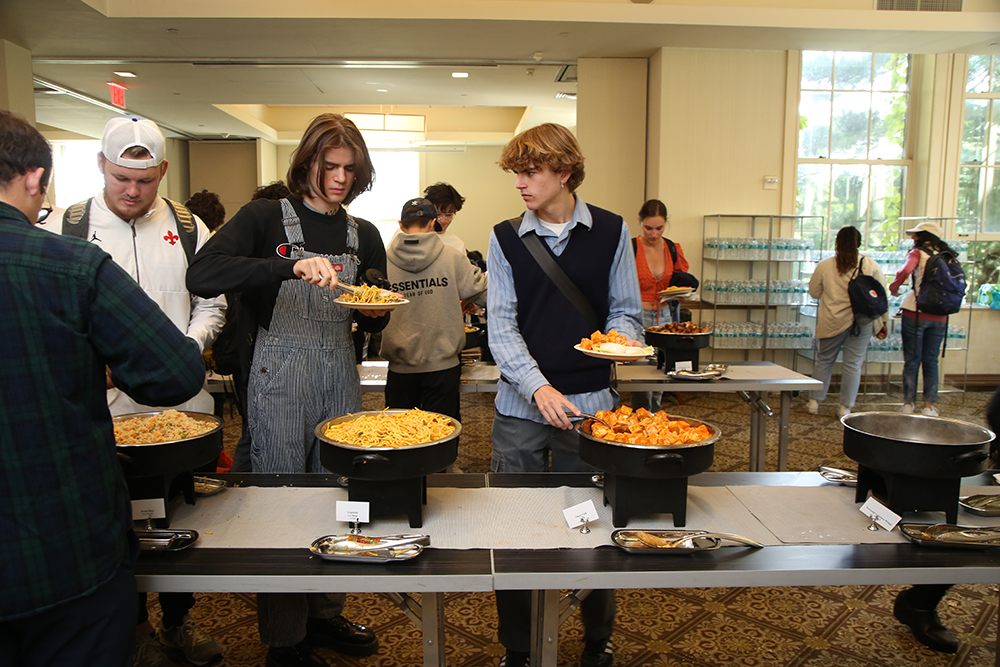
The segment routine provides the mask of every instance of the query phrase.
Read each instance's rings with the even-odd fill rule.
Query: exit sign
[[[112,82],[108,83],[111,94],[111,103],[115,106],[126,109],[125,96],[126,87],[116,83]]]

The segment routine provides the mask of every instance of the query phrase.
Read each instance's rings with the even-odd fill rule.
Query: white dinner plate
[[[342,306],[359,310],[392,310],[401,306],[409,303],[409,301],[405,299],[401,301],[382,303],[363,303],[347,302],[341,301],[339,298],[334,301]]]
[[[649,356],[653,354],[653,348],[650,346],[639,348],[634,348],[638,352],[634,354],[628,354],[608,353],[595,350],[587,350],[583,348],[578,344],[573,348],[589,356],[597,358],[619,362],[625,362],[639,360]]]

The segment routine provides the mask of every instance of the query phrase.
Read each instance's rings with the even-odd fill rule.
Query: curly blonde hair
[[[506,144],[497,163],[505,171],[522,171],[532,163],[536,166],[546,166],[556,173],[569,174],[566,185],[570,192],[575,192],[584,179],[584,158],[577,140],[567,128],[557,124],[545,123],[520,133]]]

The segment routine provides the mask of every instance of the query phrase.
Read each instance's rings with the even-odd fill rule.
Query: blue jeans
[[[871,338],[874,332],[874,323],[870,322],[860,326],[858,335],[852,334],[853,326],[841,333],[831,337],[819,339],[812,377],[823,382],[823,389],[810,391],[810,398],[822,402],[826,397],[829,387],[833,368],[839,352],[843,349],[840,400],[840,404],[847,407],[854,407],[860,382],[861,372]]]
[[[642,309],[642,323],[644,328],[653,326],[666,324],[679,320],[673,310],[679,307],[679,301],[671,301],[668,305],[656,310]],[[633,410],[644,408],[654,413],[661,410],[662,392],[632,392],[630,401],[630,405]]]
[[[902,321],[902,340],[904,363],[902,374],[903,384],[903,400],[907,403],[915,403],[917,392],[918,373],[923,367],[923,400],[932,403],[938,401],[939,365],[938,358],[941,352],[941,348],[947,334],[947,322],[920,320],[903,316]]]

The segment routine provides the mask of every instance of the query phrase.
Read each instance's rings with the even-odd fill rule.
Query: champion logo
[[[172,246],[178,242],[180,237],[172,231],[168,231],[166,235],[162,238],[166,241]]]
[[[300,258],[305,250],[302,246],[290,243],[283,243],[276,247],[276,254],[281,257],[288,259],[293,258]]]

